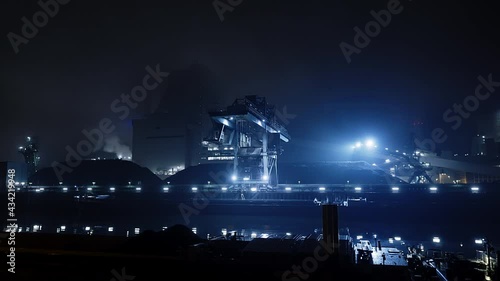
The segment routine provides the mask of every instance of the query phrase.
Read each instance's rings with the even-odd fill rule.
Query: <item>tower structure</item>
[[[27,166],[27,177],[28,179],[37,172],[40,159],[39,154],[39,150],[37,138],[28,136],[27,138],[26,136],[26,141],[25,146],[21,146],[18,148],[18,152],[20,152],[23,156]]]
[[[223,161],[232,162],[232,174],[231,179],[234,185],[245,186],[250,185],[264,187],[272,187],[278,185],[278,170],[277,163],[278,157],[282,152],[281,142],[289,142],[290,136],[276,114],[275,106],[267,104],[266,98],[253,95],[236,100],[224,110],[209,113],[214,124],[211,136],[204,139],[203,146],[207,148],[207,161]]]

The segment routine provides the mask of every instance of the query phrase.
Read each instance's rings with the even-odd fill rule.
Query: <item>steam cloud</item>
[[[105,139],[105,144],[103,150],[110,153],[115,153],[117,158],[129,159],[132,155],[132,153],[130,147],[121,143],[120,138],[117,136],[112,136]]]

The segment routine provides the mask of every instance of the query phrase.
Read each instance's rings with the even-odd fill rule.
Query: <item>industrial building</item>
[[[152,112],[141,117],[133,120],[132,157],[134,162],[149,169],[158,176],[163,179],[185,168],[200,164],[201,143],[205,133],[210,129],[211,123],[207,112],[221,106],[218,103],[218,92],[214,75],[206,68],[200,65],[193,65],[188,68],[172,72],[167,79],[167,89]],[[175,105],[171,102],[175,96]]]
[[[203,140],[203,145],[206,149],[206,154],[202,157],[209,162],[214,161],[232,162],[231,178],[235,185],[255,184],[265,186],[274,186],[278,184],[278,156],[282,153],[281,142],[288,142],[291,136],[276,115],[275,107],[267,103],[266,98],[252,95],[236,100],[227,109],[208,113],[214,122],[212,134]]]

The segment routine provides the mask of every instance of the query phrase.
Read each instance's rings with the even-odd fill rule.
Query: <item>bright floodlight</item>
[[[391,162],[390,159],[386,159],[385,162],[386,163],[390,163]]]
[[[196,187],[192,187],[192,189],[191,187],[192,191],[197,191],[199,189]]]
[[[432,241],[435,243],[440,243],[441,242],[439,237],[433,237]]]
[[[262,176],[262,180],[267,181],[268,180],[268,176],[264,175]]]
[[[290,187],[285,187],[286,192],[287,191],[291,191],[293,189]]]
[[[375,146],[375,142],[371,139],[367,139],[369,140],[366,140],[365,145],[366,147],[371,148]]]
[[[399,191],[399,187],[392,187],[392,191]]]
[[[357,191],[361,191],[363,189],[360,187],[355,187],[356,192]]]
[[[430,190],[433,191],[437,191],[437,187],[430,187]]]
[[[227,191],[227,187],[222,187],[221,190],[223,191]]]
[[[471,191],[479,191],[479,187],[471,187]]]
[[[325,187],[319,187],[319,191],[325,191]]]
[[[252,187],[251,190],[252,192],[256,192],[257,190],[257,188],[256,187]]]
[[[401,241],[401,237],[397,236],[393,238],[395,239],[393,240],[397,241]]]
[[[483,244],[483,239],[475,239],[475,244]]]
[[[236,175],[232,175],[231,179],[234,181],[238,180],[237,179],[237,176]]]

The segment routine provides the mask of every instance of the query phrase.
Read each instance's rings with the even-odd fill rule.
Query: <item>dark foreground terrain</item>
[[[241,251],[248,242],[227,240],[221,241],[215,246],[207,243],[181,227],[173,228],[167,241],[158,236],[150,233],[133,238],[73,235],[67,234],[18,233],[16,237],[16,257],[14,274],[7,271],[6,260],[7,249],[5,240],[1,242],[2,264],[1,280],[35,280],[39,281],[72,280],[138,281],[145,280],[295,280],[410,280],[409,268],[402,266],[356,265],[350,262],[330,256],[328,260],[323,261],[313,260],[314,254],[293,255],[273,254],[271,250],[265,253],[245,256],[241,255]],[[286,273],[300,267],[296,274]],[[309,272],[305,271],[304,264]],[[178,232],[183,232],[182,237]]]

